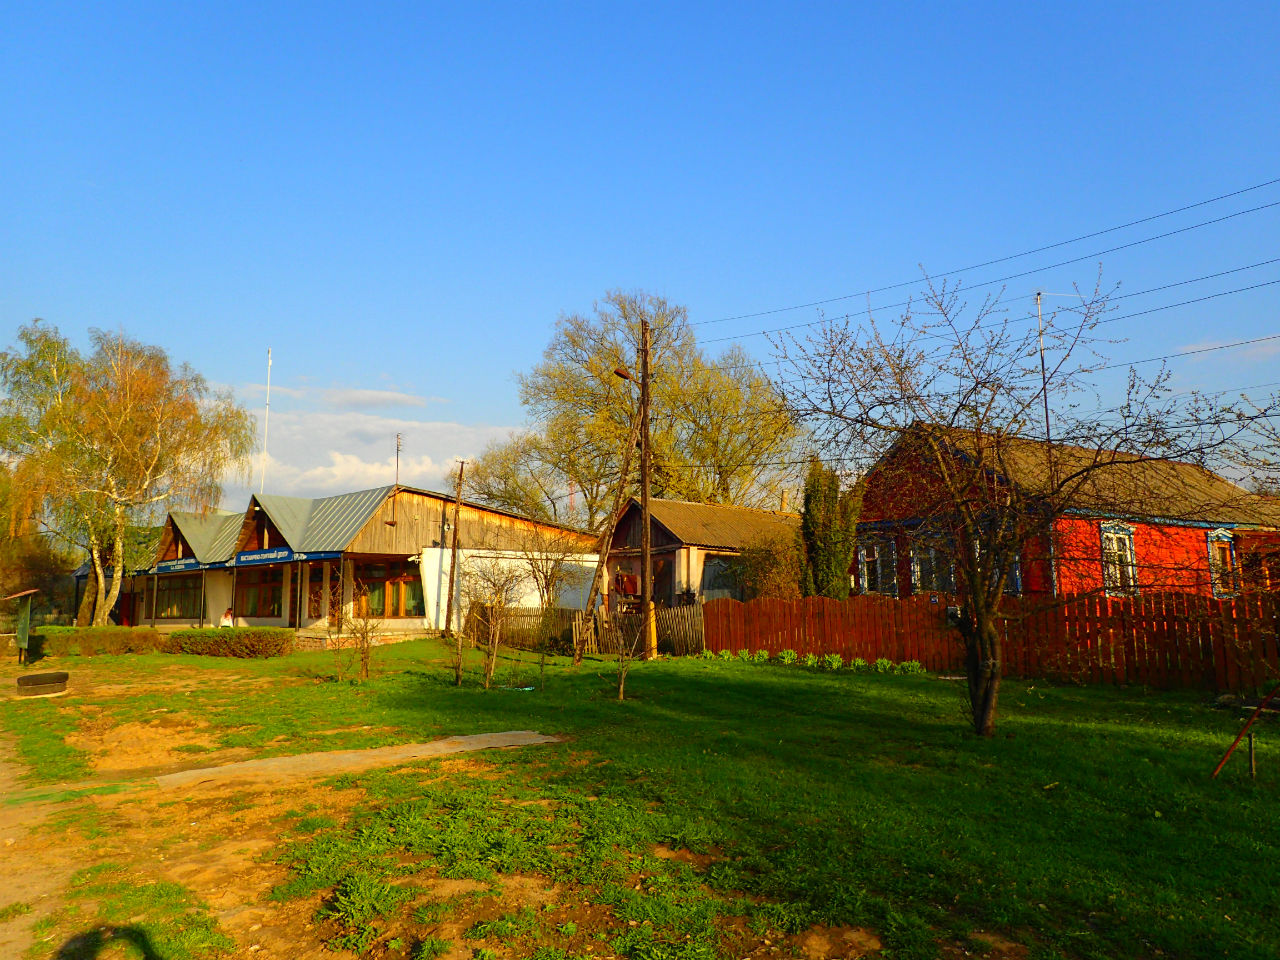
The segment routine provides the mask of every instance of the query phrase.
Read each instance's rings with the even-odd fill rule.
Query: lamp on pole
[[[641,607],[645,657],[651,659],[657,657],[657,641],[652,592],[653,588],[650,498],[651,462],[649,416],[650,394],[650,329],[647,317],[641,316],[641,340],[639,353],[640,367],[640,402],[641,482]],[[616,376],[634,383],[634,379],[628,371],[619,366],[614,372]]]

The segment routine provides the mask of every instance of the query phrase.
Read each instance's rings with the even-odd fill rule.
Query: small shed
[[[653,498],[650,502],[654,601],[661,606],[672,606],[725,597],[740,599],[738,586],[730,574],[732,559],[753,544],[793,540],[799,534],[800,518],[798,514],[728,505],[706,504]],[[639,501],[633,498],[624,510],[616,526],[608,557],[611,592],[623,598],[636,596],[640,593],[641,513]]]

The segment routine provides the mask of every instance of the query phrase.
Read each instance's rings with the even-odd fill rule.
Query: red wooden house
[[[1201,466],[1021,438],[982,438],[963,430],[921,427],[906,432],[865,477],[857,559],[851,572],[852,586],[861,592],[900,596],[934,592],[952,595],[960,589],[950,549],[938,547],[958,529],[956,504],[997,519],[1002,510],[1018,510],[1033,518],[1007,578],[1005,592],[1062,595],[1092,593],[1131,597],[1152,590],[1231,597],[1248,585],[1241,580],[1241,559],[1277,541],[1280,509],[1275,502],[1253,495]]]

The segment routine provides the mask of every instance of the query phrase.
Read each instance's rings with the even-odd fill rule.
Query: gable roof
[[[225,561],[233,552],[243,513],[213,509],[203,513],[183,512],[172,512],[169,517],[200,563],[213,563]]]
[[[1052,493],[1051,463],[1058,478],[1081,472],[1082,479],[1067,508],[1079,512],[1164,519],[1184,522],[1280,526],[1280,504],[1252,493],[1199,465],[1109,450],[1010,436],[995,437],[985,450],[975,432],[957,428],[933,427],[951,448],[965,458],[986,457],[993,472],[1032,496]],[[916,430],[931,429],[921,424]]]
[[[739,550],[758,540],[795,536],[801,520],[798,514],[771,511],[728,505],[705,504],[674,500],[650,499],[651,516],[678,540],[686,545]],[[633,498],[630,504],[639,509],[639,502]]]
[[[259,504],[293,550],[302,553],[343,551],[396,488],[387,486],[317,499],[298,498],[275,495],[255,495],[254,500]]]

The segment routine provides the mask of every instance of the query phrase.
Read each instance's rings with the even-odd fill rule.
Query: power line
[[[1147,358],[1106,365],[1092,369],[1098,371],[1131,366],[1137,364],[1154,362],[1228,349],[1265,342],[1280,340],[1280,334],[1275,334],[1252,339],[1186,350],[1161,356]]]
[[[1236,348],[1280,339],[1280,333],[1245,340],[1190,349],[1159,356],[1126,361],[1091,368],[1085,373],[1092,373],[1119,368]],[[762,419],[794,414],[793,410],[784,404],[776,406],[741,410],[717,416],[718,420],[739,420]],[[1219,396],[1239,390],[1256,389],[1280,384],[1276,382],[1229,388],[1211,393],[1202,394],[1206,396]],[[816,376],[808,376],[785,380],[780,383],[793,383],[823,378]],[[1169,395],[1171,398],[1189,395],[1197,391],[1185,391]],[[952,391],[943,391],[929,396],[952,396]],[[674,421],[677,415],[673,413],[663,419]],[[1028,375],[1017,379],[1029,379],[1033,375]]]
[[[1218,419],[1199,420],[1173,423],[1165,425],[1171,428],[1198,426],[1202,427],[1225,426],[1269,420],[1280,421],[1280,411],[1275,411]],[[735,464],[738,468],[796,467],[808,465],[813,457],[807,456],[796,459],[787,459],[752,461]],[[711,462],[693,462],[669,460],[660,460],[657,465],[675,469],[715,469],[723,467],[723,464]],[[836,455],[822,457],[824,463],[854,463],[868,459],[867,455],[852,455],[844,456]],[[1065,440],[1054,440],[1054,446],[1088,445],[1090,444],[1073,444]],[[1090,438],[1096,438],[1097,432],[1090,434]],[[1016,435],[1020,438],[1026,439],[1025,435]]]
[[[991,280],[955,288],[955,294],[991,286],[1065,266],[1078,263],[1218,223],[1251,213],[1280,206],[1280,200],[1214,219],[1138,240],[1089,254]],[[745,339],[749,337],[763,336],[819,325],[824,321],[818,320],[705,340],[707,344]],[[871,310],[883,310],[909,305],[909,300],[875,307]],[[905,284],[897,284],[895,288]]]
[[[1147,309],[1117,316],[1100,319],[1096,323],[1113,323],[1224,297],[1280,284],[1280,279],[1276,279]],[[767,376],[766,364],[781,367],[782,360],[756,361],[738,364],[712,365],[712,368],[724,372],[730,372],[751,369],[758,369]],[[1129,297],[1143,295],[1176,286],[1212,278],[1216,274],[1125,295]],[[993,329],[1007,322],[1028,322],[1034,318],[1029,317],[1008,321],[998,321],[983,325],[980,329]],[[921,339],[947,339],[943,334],[926,334],[921,334]],[[779,382],[792,382],[813,378],[800,376],[792,378],[781,378]],[[827,321],[832,322],[851,319],[850,314]],[[1237,272],[1250,267],[1243,267],[1223,273]],[[1260,266],[1276,261],[1264,261]]]
[[[936,274],[938,278],[950,276],[1022,258],[1164,218],[1280,183],[1278,178],[1167,211],[1087,234],[965,267]],[[918,278],[864,291],[800,304],[692,323],[691,326],[706,325],[765,316],[818,306],[910,286],[919,282]]]

